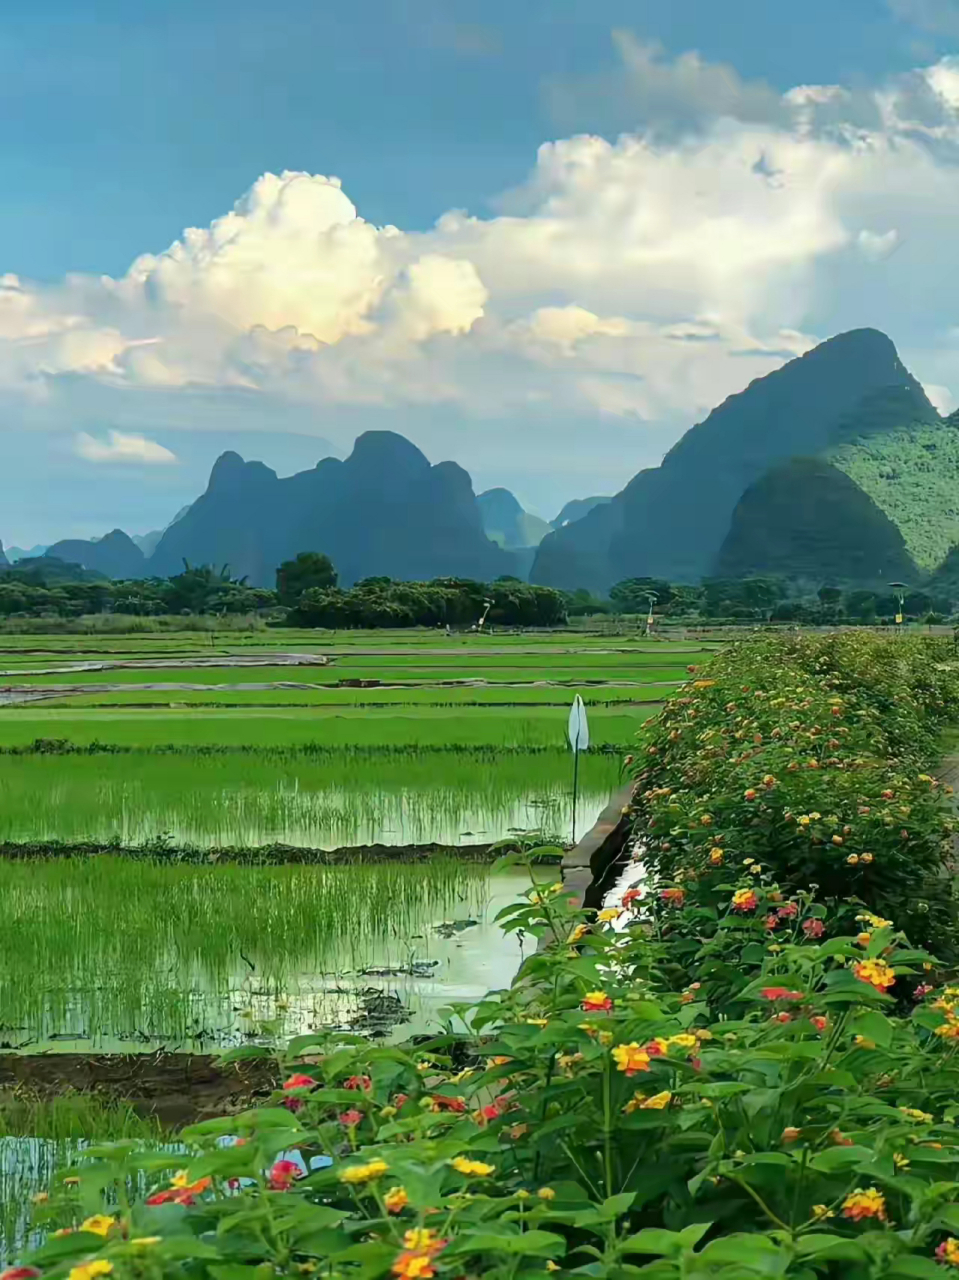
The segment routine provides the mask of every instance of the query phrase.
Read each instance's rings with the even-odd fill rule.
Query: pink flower
[[[825,931],[824,923],[819,918],[812,918],[805,921],[802,926],[803,930],[807,937],[814,939],[822,936]]]
[[[355,1126],[361,1123],[363,1119],[363,1113],[353,1107],[340,1114],[338,1118],[343,1125],[350,1127]]]
[[[290,1160],[277,1160],[268,1173],[268,1184],[271,1190],[284,1191],[289,1190],[295,1180],[303,1174],[299,1164]]]
[[[343,1088],[351,1090],[361,1090],[367,1092],[371,1091],[372,1087],[372,1082],[370,1077],[366,1075],[355,1075],[348,1078],[343,1084]]]
[[[805,996],[804,992],[792,990],[782,986],[769,986],[761,989],[761,994],[763,998],[771,1001],[786,1001],[795,1002],[803,1000]]]

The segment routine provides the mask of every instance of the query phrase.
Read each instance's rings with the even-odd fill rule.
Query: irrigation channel
[[[585,699],[592,745],[579,764],[578,828],[595,827],[566,858],[568,883],[599,894],[620,827],[622,760],[659,704],[713,656],[714,646],[573,633],[455,638],[446,646],[432,633],[328,634],[290,631],[252,635],[0,636],[0,1250],[10,1254],[27,1229],[22,1204],[88,1142],[133,1133],[174,1144],[177,1124],[243,1107],[274,1085],[269,1064],[218,1067],[215,1055],[237,1045],[272,1046],[304,1032],[349,1032],[400,1042],[460,1017],[485,991],[508,985],[532,940],[498,930],[494,916],[528,886],[519,873],[491,874],[496,842],[533,835],[564,846],[570,836],[572,765],[565,729],[574,693]]]

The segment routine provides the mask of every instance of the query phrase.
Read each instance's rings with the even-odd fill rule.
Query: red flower
[[[780,919],[792,918],[798,915],[799,908],[796,903],[788,902],[778,909],[777,914]]]
[[[34,1280],[41,1275],[40,1271],[34,1268],[26,1266],[8,1268],[0,1274],[0,1280]]]
[[[165,1190],[155,1193],[146,1200],[147,1205],[160,1205],[168,1203],[174,1203],[185,1206],[190,1206],[194,1204],[196,1195],[209,1188],[212,1182],[210,1176],[198,1180],[191,1184],[173,1186]]]
[[[282,1086],[284,1091],[303,1088],[311,1088],[315,1086],[316,1082],[312,1077],[303,1073],[295,1073],[284,1082]]]
[[[778,916],[774,914],[771,914],[766,917],[764,922],[767,930],[775,930],[780,922]]]
[[[450,1097],[437,1094],[431,1095],[432,1106],[433,1112],[448,1112],[461,1113],[466,1111],[466,1103],[464,1098],[460,1097]]]
[[[341,1123],[349,1127],[355,1126],[361,1123],[363,1119],[363,1113],[353,1107],[340,1114],[338,1118]]]
[[[668,888],[660,892],[660,898],[667,906],[682,907],[684,903],[685,893],[683,889],[677,887],[675,888]]]
[[[824,1032],[828,1026],[828,1017],[821,1015],[815,1015],[810,1017],[810,1021],[815,1028],[820,1032]]]
[[[642,897],[642,890],[635,888],[630,888],[622,895],[621,904],[624,908],[630,907],[632,903],[636,901]]]
[[[792,1015],[784,1011],[775,1015],[775,1021],[782,1023],[789,1023],[792,1019]]]
[[[372,1089],[372,1082],[370,1077],[366,1075],[355,1075],[350,1077],[344,1082],[343,1087],[350,1090],[360,1090],[368,1092]]]
[[[802,926],[803,930],[807,937],[815,939],[821,937],[825,931],[825,927],[823,921],[817,918],[812,918],[805,921]]]
[[[803,1000],[805,996],[804,992],[792,990],[782,986],[770,986],[762,988],[760,993],[763,998],[772,1001],[789,1001],[794,1002]]]
[[[408,1095],[399,1092],[393,1099],[392,1105],[393,1105],[399,1110],[409,1099]]]
[[[931,984],[920,984],[915,990],[913,1000],[920,1001],[929,993],[934,990],[934,986]],[[4,1279],[0,1276],[0,1280]]]
[[[303,1174],[299,1164],[289,1160],[277,1160],[268,1173],[268,1184],[271,1190],[284,1191],[289,1190],[295,1180]]]

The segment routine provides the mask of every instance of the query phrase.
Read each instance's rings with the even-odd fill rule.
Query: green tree
[[[662,612],[673,598],[674,592],[670,582],[648,577],[637,577],[624,580],[614,585],[609,592],[610,601],[618,612],[629,614],[644,614],[648,611],[650,594],[656,597],[656,608]]]
[[[337,573],[328,555],[312,551],[299,553],[294,559],[285,561],[276,569],[276,587],[280,604],[294,608],[306,590],[325,590],[335,587],[337,583]]]

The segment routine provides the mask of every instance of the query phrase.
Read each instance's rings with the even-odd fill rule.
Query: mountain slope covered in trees
[[[737,506],[746,491],[772,469],[796,457],[826,457],[835,449],[839,469],[865,474],[868,448],[875,449],[877,439],[917,425],[933,428],[940,420],[921,387],[902,363],[891,340],[877,330],[860,329],[834,337],[733,395],[684,435],[657,467],[640,472],[610,503],[593,509],[582,519],[547,536],[540,545],[531,575],[532,581],[567,588],[585,586],[602,590],[627,577],[648,576],[691,583],[713,572]],[[948,517],[937,524],[938,536],[948,542]],[[917,443],[908,450],[917,459],[923,446]],[[884,506],[876,483],[875,504]]]

